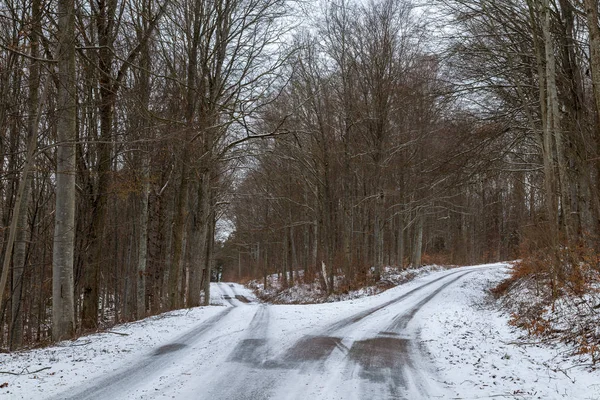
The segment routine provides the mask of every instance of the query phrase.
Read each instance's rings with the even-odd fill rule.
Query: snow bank
[[[522,338],[523,331],[509,325],[510,316],[499,311],[499,305],[489,293],[489,288],[493,287],[507,277],[507,267],[491,269],[482,274],[471,274],[448,290],[433,299],[431,304],[422,310],[419,325],[422,346],[431,356],[437,367],[440,381],[460,399],[514,398],[557,399],[600,399],[600,371],[582,365],[576,358],[568,356],[568,346],[555,343],[527,343]]]
[[[589,270],[582,280],[585,284],[584,290],[577,294],[569,287],[560,287],[557,298],[553,298],[551,286],[548,280],[534,275],[521,277],[515,280],[514,275],[502,284],[496,291],[501,293],[500,301],[503,307],[511,316],[510,323],[522,329],[523,335],[527,335],[535,340],[543,340],[547,342],[564,342],[567,346],[570,353],[578,358],[579,362],[597,364],[600,360],[600,272]]]

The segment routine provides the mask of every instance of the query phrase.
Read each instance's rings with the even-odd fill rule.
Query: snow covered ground
[[[453,398],[470,399],[508,398],[527,399],[600,399],[600,367],[593,372],[588,365],[583,367],[576,358],[566,355],[571,351],[566,346],[555,343],[537,344],[526,344],[520,339],[524,332],[508,324],[509,317],[498,312],[492,300],[485,295],[485,289],[493,286],[506,277],[507,268],[492,268],[481,274],[472,274],[436,298],[422,311],[419,320],[422,341],[435,363],[442,383],[452,392]]]
[[[507,325],[508,318],[495,310],[486,295],[486,288],[504,278],[505,269],[502,263],[435,272],[377,295],[348,301],[310,305],[266,305],[256,303],[247,289],[235,284],[213,284],[213,301],[221,305],[173,312],[120,326],[109,333],[93,335],[45,349],[0,355],[0,399],[211,399],[367,399],[402,398],[482,399],[505,398],[528,399],[600,399],[600,372],[574,366],[560,346],[552,348],[514,344],[521,334]]]

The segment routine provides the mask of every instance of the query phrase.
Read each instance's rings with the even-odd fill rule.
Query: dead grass
[[[510,324],[524,330],[529,340],[533,338],[538,340],[563,342],[567,344],[571,354],[580,357],[582,361],[590,361],[594,365],[600,361],[600,251],[588,243],[583,242],[568,246],[564,244],[557,250],[546,247],[537,249],[529,242],[523,246],[523,259],[514,263],[509,277],[490,291],[510,314]]]

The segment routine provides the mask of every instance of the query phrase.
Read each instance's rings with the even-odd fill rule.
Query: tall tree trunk
[[[544,0],[544,20],[543,25],[546,63],[547,107],[548,128],[553,136],[557,162],[559,180],[558,185],[560,196],[560,202],[562,218],[562,226],[565,231],[567,240],[570,238],[571,222],[570,203],[568,193],[568,181],[566,169],[566,163],[564,151],[563,135],[561,125],[559,111],[559,103],[557,89],[556,62],[550,24],[551,12],[549,5],[549,0]]]
[[[594,97],[595,103],[596,125],[594,130],[596,146],[596,156],[600,155],[600,30],[598,16],[598,0],[584,0],[585,10],[587,22],[589,38],[590,56],[590,68],[592,79]],[[600,192],[597,187],[600,187],[600,160],[595,160],[597,184],[590,184],[590,188],[595,192],[592,198],[594,214],[596,220],[593,228],[596,232],[600,232],[600,203],[599,198]]]
[[[204,261],[204,270],[203,268],[204,275],[203,279],[204,305],[206,306],[210,305],[210,288],[212,269],[214,249],[214,231],[215,225],[214,218],[213,216],[213,220],[208,220],[207,235],[206,251]],[[267,266],[266,261],[264,267],[266,269]],[[265,253],[265,260],[266,260],[266,251]]]
[[[146,299],[146,285],[148,250],[148,220],[150,188],[150,146],[146,144],[141,146],[142,148],[140,153],[142,173],[141,176],[142,183],[139,214],[138,218],[139,222],[139,240],[136,291],[136,315],[138,319],[145,318],[147,308]],[[149,50],[149,46],[147,42],[143,42],[140,52],[140,91],[141,111],[139,120],[140,130],[148,135],[148,139],[152,139],[151,128],[148,123],[146,113],[148,112],[150,99],[150,78],[149,71],[151,67]],[[143,2],[143,6],[145,13],[149,12],[147,2]],[[148,29],[146,19],[145,21],[144,32]]]
[[[298,265],[296,245],[294,231],[294,226],[292,225],[289,230],[289,243],[291,251],[290,282],[291,286],[294,286],[294,281],[297,276],[297,263]],[[291,216],[290,219],[291,222]]]
[[[283,233],[283,241],[281,258],[282,272],[282,283],[284,288],[288,288],[288,279],[289,257],[289,233],[288,235],[289,228],[284,226]]]
[[[398,222],[397,229],[397,238],[396,236],[397,242],[396,244],[397,248],[397,266],[401,269],[403,268],[404,264],[404,218],[401,213],[397,218]]]
[[[189,284],[188,307],[195,307],[200,305],[202,286],[202,276],[205,254],[205,228],[206,218],[202,215],[203,207],[203,195],[204,189],[202,183],[198,181],[197,188],[197,201],[193,215],[190,240],[196,248],[191,251],[192,257],[192,261],[189,272]]]
[[[180,296],[178,290],[181,277],[183,253],[183,246],[188,208],[189,198],[188,189],[189,185],[188,172],[189,153],[186,142],[184,146],[182,156],[180,174],[180,181],[173,226],[173,253],[169,270],[169,305],[170,309],[177,309],[181,307],[180,300]]]
[[[74,140],[76,136],[76,81],[75,58],[75,9],[74,0],[59,0],[58,5],[59,45],[58,57],[59,91],[57,104],[58,112],[57,130],[58,134],[56,184],[56,203],[53,254],[53,292],[52,313],[53,317],[52,336],[55,341],[66,339],[72,337],[75,329],[73,269],[74,253],[75,225],[76,165]]]
[[[28,173],[23,179],[24,186],[18,218],[17,235],[14,252],[13,269],[13,293],[11,301],[12,311],[11,333],[9,346],[12,351],[22,345],[23,335],[23,326],[21,304],[23,289],[23,282],[26,260],[27,240],[29,236],[27,229],[27,212],[31,188],[32,176]],[[32,59],[30,66],[30,74],[28,80],[29,91],[28,106],[29,110],[28,123],[28,148],[34,148],[37,140],[37,128],[39,121],[39,110],[40,106],[39,89],[40,78],[39,73],[39,61],[37,61],[39,45],[38,40],[39,23],[41,16],[41,7],[40,0],[33,0],[32,7],[32,17],[34,25],[30,34],[31,46],[30,52]],[[33,164],[33,159],[25,161]],[[28,152],[28,157],[33,155]]]
[[[175,238],[174,237],[174,229],[177,199],[176,193],[169,193],[168,197],[164,203],[166,203],[164,208],[166,216],[163,221],[163,228],[165,233],[164,244],[164,249],[162,262],[165,267],[163,269],[161,279],[162,305],[161,303],[163,309],[170,309],[170,280],[172,256]]]
[[[27,203],[28,191],[27,186],[29,186],[29,173],[33,161],[33,157],[35,149],[35,137],[30,137],[28,145],[28,151],[26,157],[25,165],[19,182],[10,225],[8,238],[5,243],[4,257],[2,271],[0,277],[0,315],[3,309],[4,292],[8,279],[13,252],[15,249],[15,240],[18,231],[19,225],[26,225],[22,220],[21,213],[25,214],[27,209]]]
[[[116,95],[112,77],[113,61],[114,57],[112,49],[115,4],[114,0],[99,1],[96,19],[99,47],[98,51],[99,87],[100,98],[99,105],[100,127],[100,139],[97,145],[97,171],[98,179],[96,196],[93,200],[93,215],[90,230],[90,248],[84,273],[83,300],[81,325],[83,329],[97,329],[99,300],[99,269],[105,257],[104,250],[104,236],[107,214],[109,175],[111,167],[111,146],[114,105],[116,101]]]
[[[554,159],[553,142],[551,124],[551,112],[548,108],[547,91],[547,73],[545,65],[547,46],[551,47],[551,43],[546,43],[546,36],[550,37],[549,27],[550,19],[546,1],[542,13],[542,38],[544,46],[540,42],[539,37],[535,31],[533,35],[534,48],[536,56],[539,91],[539,99],[542,127],[541,143],[544,172],[545,203],[549,228],[549,234],[552,248],[556,248],[558,241],[558,217],[556,200],[555,195],[555,179],[553,159]],[[528,5],[530,18],[530,22],[535,26],[537,9],[538,5],[532,0],[528,0]]]
[[[549,2],[548,0],[543,0],[542,5],[542,28],[544,43],[544,57],[545,69],[542,76],[546,79],[540,79],[540,85],[545,84],[542,93],[546,94],[542,101],[542,108],[545,112],[543,139],[544,171],[545,177],[546,203],[550,225],[550,246],[555,252],[555,259],[554,264],[551,268],[551,274],[553,292],[553,296],[557,296],[556,289],[556,281],[560,279],[560,257],[558,253],[560,225],[559,224],[557,199],[555,191],[560,182],[557,183],[555,178],[554,153],[558,150],[552,146],[556,139],[555,132],[558,116],[554,114],[558,111],[557,98],[555,97],[556,87],[556,82],[554,52],[552,37],[550,29],[551,21]]]
[[[31,47],[30,53],[31,55],[30,72],[28,80],[29,92],[28,105],[29,111],[26,146],[27,150],[24,169],[19,184],[16,203],[14,207],[9,238],[5,252],[2,274],[0,278],[0,310],[2,310],[3,293],[6,283],[12,249],[14,240],[14,252],[12,282],[11,313],[11,326],[9,342],[9,348],[13,350],[21,346],[23,337],[23,329],[21,305],[28,233],[26,228],[27,222],[27,215],[32,179],[30,172],[33,162],[37,138],[37,128],[39,121],[39,63],[36,59],[38,55],[38,37],[39,23],[41,12],[39,0],[34,0],[32,6],[32,13],[33,27],[30,33]]]
[[[137,274],[136,307],[136,315],[138,319],[144,318],[146,314],[146,284],[148,229],[148,211],[150,184],[149,167],[149,154],[144,152],[142,163],[142,189],[140,202],[139,219],[139,240]]]
[[[198,52],[201,24],[201,8],[200,3],[194,3],[192,13],[192,26],[188,27],[191,40],[188,50],[187,81],[185,119],[187,126],[184,133],[181,161],[181,177],[173,228],[173,255],[170,267],[169,278],[169,303],[171,309],[181,308],[180,295],[177,290],[182,274],[182,262],[183,256],[182,249],[185,232],[189,198],[189,181],[188,172],[190,160],[189,146],[191,146],[189,140],[191,131],[194,127],[198,92],[197,88],[198,60]]]
[[[384,239],[383,241],[384,229],[384,194],[382,189],[380,189],[377,194],[375,210],[374,239],[374,278],[376,282],[380,281],[383,264],[383,257],[384,251],[383,247]]]
[[[417,215],[414,228],[412,262],[412,267],[417,268],[421,266],[422,260],[423,224],[424,217],[420,215]]]
[[[204,305],[210,305],[210,284],[211,278],[214,248],[214,244],[215,216],[213,210],[213,204],[211,182],[211,170],[207,170],[202,174],[201,185],[203,189],[202,198],[202,213],[204,221],[204,242],[203,279]]]
[[[24,273],[26,265],[26,252],[29,233],[27,229],[27,212],[29,201],[31,181],[31,177],[29,176],[24,179],[23,183],[25,186],[21,201],[17,224],[17,235],[14,248],[12,283],[11,312],[11,326],[9,344],[10,350],[14,350],[22,346],[23,334],[23,321],[21,307],[23,288]]]

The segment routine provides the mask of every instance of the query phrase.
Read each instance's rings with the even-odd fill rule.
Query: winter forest
[[[510,280],[496,289],[500,293],[520,278],[534,281],[538,290],[554,299],[567,294],[583,295],[599,271],[600,197],[600,31],[597,0],[440,0],[419,3],[406,0],[325,1],[251,0],[0,0],[0,347],[12,350],[52,342],[169,310],[208,304],[211,277],[243,282],[279,273],[285,286],[315,281],[329,292],[340,292],[380,281],[384,266],[406,268],[429,264],[469,265],[484,262],[521,259]]]

